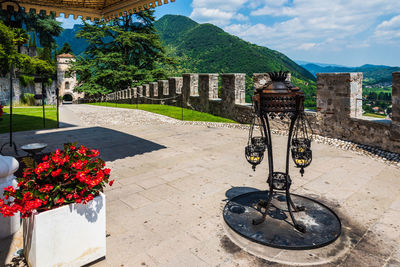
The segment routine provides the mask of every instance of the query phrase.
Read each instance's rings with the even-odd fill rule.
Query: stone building
[[[76,87],[77,83],[76,74],[67,75],[68,69],[70,65],[71,61],[75,61],[75,57],[70,54],[61,54],[57,56],[57,77],[58,81],[59,95],[63,100],[68,101],[76,101],[80,98],[84,98],[84,93],[80,93],[74,92],[74,88]]]
[[[84,93],[77,93],[73,91],[77,84],[76,75],[68,76],[66,73],[72,60],[76,60],[74,56],[70,54],[62,54],[57,57],[57,81],[55,81],[50,85],[45,85],[46,97],[45,103],[51,105],[56,104],[56,89],[59,88],[59,96],[68,101],[76,102],[80,98],[84,98]],[[23,86],[18,78],[13,78],[13,102],[19,102],[22,96],[27,93],[37,95],[42,93],[42,85],[39,83]],[[5,77],[0,77],[0,105],[8,105],[9,101],[10,77],[8,73]],[[21,53],[31,56],[37,56],[36,48],[30,47],[21,47]]]

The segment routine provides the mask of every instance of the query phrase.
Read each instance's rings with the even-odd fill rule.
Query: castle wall
[[[320,135],[349,141],[374,147],[393,152],[400,153],[400,72],[395,72],[393,76],[393,120],[376,119],[362,116],[362,104],[360,100],[362,95],[362,73],[330,73],[317,75],[317,112],[305,112],[315,133]],[[251,104],[245,103],[245,75],[238,73],[232,74],[221,74],[221,99],[218,98],[218,74],[184,74],[182,78],[172,78],[154,83],[150,86],[159,99],[165,99],[176,95],[178,101],[159,101],[159,103],[181,106],[191,109],[231,119],[241,123],[250,123],[252,118]],[[269,75],[265,73],[254,74],[254,88],[261,88],[270,81]],[[289,122],[287,119],[281,120],[277,118],[271,121],[271,128],[277,130],[287,130]],[[131,102],[146,103],[145,99],[141,98],[137,99],[134,93]],[[109,95],[109,99],[114,99],[113,97],[117,92]],[[138,90],[144,87],[138,86]],[[116,100],[122,102],[127,100]],[[288,81],[291,78],[289,74]]]

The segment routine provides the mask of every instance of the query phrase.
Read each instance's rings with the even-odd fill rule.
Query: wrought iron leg
[[[273,197],[274,192],[272,187],[270,187],[270,190],[267,201],[259,201],[261,202],[257,203],[257,207],[259,207],[261,211],[262,211],[263,207],[265,209],[264,212],[262,212],[262,217],[257,219],[253,219],[252,221],[253,225],[258,225],[264,222],[266,217],[268,213],[269,208],[270,208]]]
[[[292,221],[296,229],[301,232],[304,233],[306,232],[306,227],[302,224],[297,222],[296,219],[295,219],[291,209],[292,207],[290,206],[294,203],[291,200],[289,191],[289,187],[287,187],[286,192],[286,196],[288,211],[290,215]]]

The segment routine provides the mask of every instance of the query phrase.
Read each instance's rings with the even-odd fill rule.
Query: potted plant
[[[53,153],[43,158],[41,163],[36,165],[32,160],[23,162],[29,167],[24,169],[22,177],[17,179],[17,188],[9,187],[4,189],[5,199],[0,202],[0,212],[5,216],[12,216],[19,212],[24,219],[23,224],[24,254],[29,266],[81,266],[105,257],[106,248],[105,199],[103,192],[104,187],[108,184],[112,187],[113,181],[109,181],[110,175],[110,169],[105,168],[105,162],[99,158],[99,151],[87,148],[83,146],[78,147],[74,144],[65,144],[62,151],[58,149]]]

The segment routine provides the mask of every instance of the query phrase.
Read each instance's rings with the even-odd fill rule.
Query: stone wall
[[[362,73],[333,73],[317,75],[317,112],[305,112],[315,133],[324,136],[346,140],[375,147],[392,152],[400,153],[400,72],[393,73],[393,120],[379,120],[362,116],[362,104],[360,100],[362,95]],[[245,74],[236,73],[232,74],[184,74],[180,77],[175,77],[149,84],[149,94],[152,98],[151,103],[160,103],[181,106],[203,112],[231,119],[241,123],[250,123],[252,118],[251,104],[245,103]],[[106,98],[112,101],[127,103],[149,103],[149,101],[142,97],[137,98],[136,92],[141,93],[145,85],[132,88],[132,94],[123,95],[118,92],[110,94]],[[270,81],[269,75],[265,73],[254,74],[254,88],[260,88]],[[271,129],[282,130],[288,130],[288,120],[281,120],[277,118],[271,121]],[[221,75],[221,98],[218,98],[218,79]],[[165,100],[175,96],[176,101]],[[158,102],[153,99],[160,99]],[[291,78],[289,74],[288,81]]]

